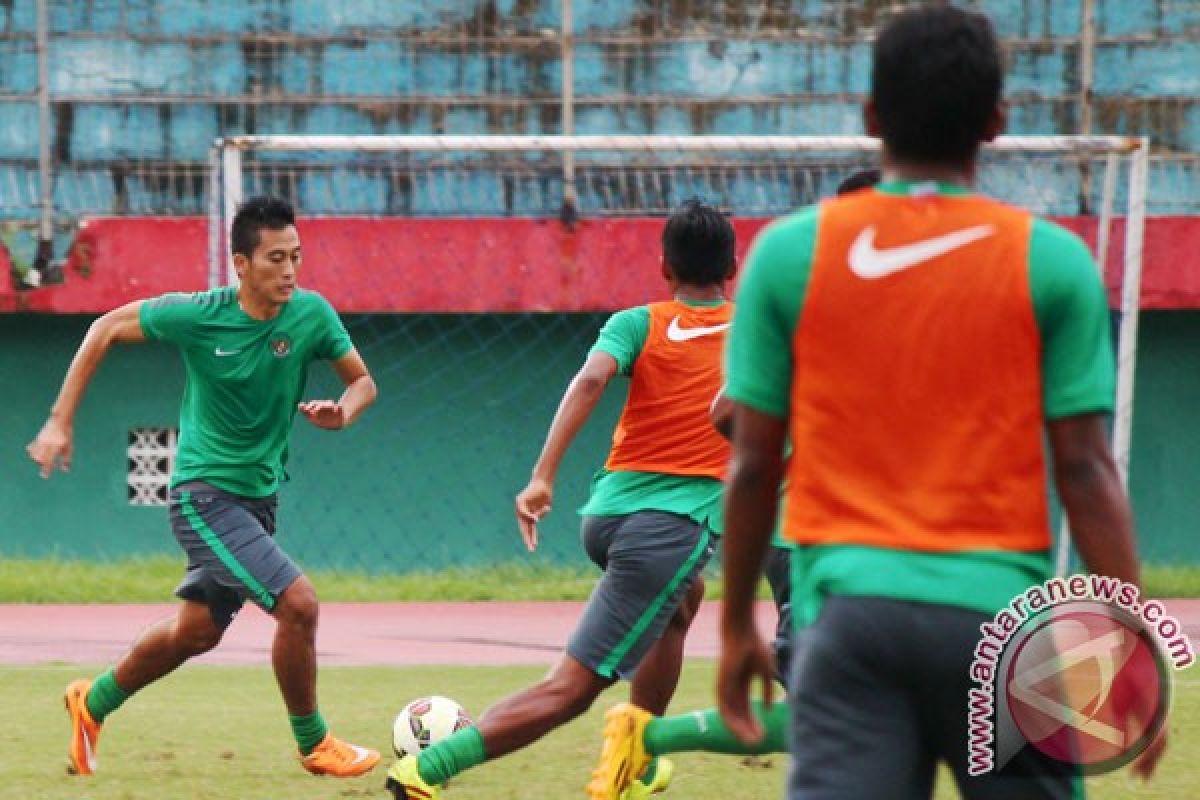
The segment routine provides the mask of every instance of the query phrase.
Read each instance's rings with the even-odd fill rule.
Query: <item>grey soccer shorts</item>
[[[764,563],[764,575],[767,580],[777,612],[777,621],[775,635],[771,648],[774,656],[777,681],[786,688],[791,672],[791,664],[793,653],[793,643],[795,636],[794,623],[791,607],[792,582],[791,577],[791,560],[792,548],[773,544],[769,547]]]
[[[187,572],[175,593],[179,598],[202,603],[209,608],[214,624],[226,628],[247,599],[269,612],[273,610],[279,597],[302,573],[274,540],[276,497],[248,498],[229,493],[202,482],[181,483],[170,495],[170,520],[173,533],[188,557]]]
[[[658,511],[641,511],[621,516],[590,516],[583,518],[582,541],[590,559],[604,570],[568,643],[567,653],[603,678],[630,678],[647,652],[660,637],[689,590],[713,554],[718,536],[705,526],[681,515]]]
[[[791,685],[793,761],[788,800],[927,800],[932,796],[936,764],[948,763],[961,797],[967,800],[1066,800],[1083,795],[1079,769],[1045,757],[1029,746],[1000,771],[972,778],[968,773],[968,693],[973,684],[969,671],[981,624],[992,617],[966,609],[885,598],[830,596],[813,625],[797,632]]]

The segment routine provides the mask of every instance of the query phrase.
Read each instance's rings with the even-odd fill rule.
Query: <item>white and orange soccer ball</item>
[[[471,719],[461,705],[447,697],[435,695],[416,699],[407,704],[396,718],[393,727],[393,747],[397,756],[417,755],[424,749],[473,724]]]

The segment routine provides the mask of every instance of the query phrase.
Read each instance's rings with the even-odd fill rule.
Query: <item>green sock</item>
[[[418,757],[418,771],[421,778],[430,785],[439,786],[458,774],[487,760],[482,736],[476,727],[470,727],[459,731],[422,751]]]
[[[120,707],[130,695],[126,692],[116,683],[114,670],[110,668],[93,682],[86,697],[86,704],[89,714],[96,723],[102,723],[108,715]]]
[[[300,751],[304,755],[310,754],[321,742],[328,733],[328,727],[321,713],[317,710],[310,714],[301,716],[289,715],[289,719],[296,742]]]
[[[648,753],[656,756],[674,752],[695,751],[749,755],[760,755],[787,751],[787,738],[789,707],[787,702],[777,702],[765,711],[760,701],[754,701],[754,713],[765,728],[764,740],[752,747],[743,743],[729,731],[717,710],[713,709],[651,720],[644,730],[644,744]]]
[[[655,779],[658,767],[659,760],[656,755],[648,764],[644,773],[638,780],[645,785],[649,786]]]

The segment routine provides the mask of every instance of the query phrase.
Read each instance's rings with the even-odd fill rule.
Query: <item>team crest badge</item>
[[[282,358],[288,355],[291,350],[291,338],[285,334],[281,334],[272,338],[269,343],[270,348],[273,354],[278,358]]]

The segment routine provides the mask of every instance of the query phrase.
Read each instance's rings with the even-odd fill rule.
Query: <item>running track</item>
[[[318,641],[319,662],[325,665],[477,665],[550,664],[557,658],[583,606],[578,603],[533,602],[529,603],[480,603],[322,604]],[[29,665],[52,663],[106,664],[116,660],[145,626],[171,613],[175,606],[167,605],[0,605],[0,664]],[[248,605],[238,616],[221,645],[196,661],[211,664],[268,664],[273,621],[256,607]],[[705,603],[688,637],[687,656],[715,658],[718,648],[716,603]],[[1166,600],[1168,611],[1180,621],[1196,647],[1200,650],[1200,599]],[[774,610],[770,603],[759,603],[756,618],[765,634],[774,629]]]
[[[583,606],[573,602],[533,602],[525,603],[322,603],[317,642],[321,665],[474,665],[551,664],[558,656]],[[55,662],[102,664],[116,660],[145,626],[172,613],[173,604],[151,605],[0,605],[0,664],[34,665]],[[214,664],[268,664],[274,620],[249,603],[240,613],[218,647],[195,662]],[[687,655],[697,657],[717,656],[717,603],[705,603],[688,638]],[[774,610],[770,603],[761,603],[757,611],[763,632],[773,631]]]

